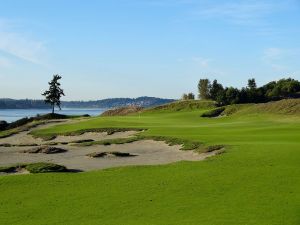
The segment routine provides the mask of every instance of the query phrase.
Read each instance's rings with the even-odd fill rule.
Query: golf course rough
[[[250,105],[241,109],[235,109],[231,115],[214,118],[204,118],[199,116],[212,108],[210,107],[174,110],[170,109],[150,110],[140,114],[121,117],[100,117],[76,123],[60,125],[41,130],[35,131],[35,135],[48,136],[89,129],[113,127],[118,128],[144,128],[143,136],[159,136],[177,138],[194,142],[201,142],[205,146],[226,146],[226,153],[202,161],[182,162],[157,166],[136,166],[115,168],[90,172],[69,174],[63,173],[36,174],[0,177],[0,224],[28,225],[37,224],[73,224],[103,224],[138,225],[142,224],[177,225],[194,224],[213,225],[300,225],[300,115],[293,101],[293,112],[285,107],[286,113],[278,112],[279,106],[262,106]],[[276,104],[287,103],[281,101]],[[250,107],[256,107],[257,111]]]

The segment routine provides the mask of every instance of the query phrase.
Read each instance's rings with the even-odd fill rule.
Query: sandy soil
[[[81,140],[91,139],[95,141],[99,141],[108,139],[127,138],[133,135],[139,133],[136,131],[128,131],[124,132],[117,132],[111,135],[107,135],[107,133],[103,132],[102,133],[90,132],[85,133],[81,135],[73,136],[58,136],[54,139],[50,141],[52,142],[59,142],[57,143],[64,142],[69,142]]]
[[[47,154],[37,153],[39,154],[21,153],[21,152],[32,147],[0,147],[0,166],[5,166],[18,163],[47,162],[55,163],[66,166],[69,169],[87,171],[113,167],[133,165],[150,165],[165,164],[183,160],[190,161],[202,160],[216,154],[216,152],[214,152],[199,154],[192,151],[184,151],[180,150],[180,146],[169,146],[163,142],[159,142],[150,140],[144,140],[120,145],[112,145],[108,146],[96,145],[83,147],[67,145],[58,145],[55,147],[60,147],[68,150],[67,152],[55,154]],[[135,134],[136,132],[132,131],[127,132],[120,132],[112,135],[108,135],[105,133],[97,133],[91,132],[76,136],[59,136],[53,141],[58,142],[70,142],[70,141],[87,139],[100,140],[118,138],[125,138]],[[21,144],[30,144],[34,143],[39,144],[46,144],[40,139],[35,139],[25,131],[18,134],[7,138],[0,139],[0,143]],[[101,158],[91,158],[86,156],[87,154],[95,152],[114,152],[112,151],[125,152],[137,156],[131,157],[123,157],[109,156]],[[42,125],[46,127],[50,125]]]

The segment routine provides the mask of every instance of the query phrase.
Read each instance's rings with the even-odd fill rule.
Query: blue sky
[[[300,80],[300,0],[294,0],[213,0],[113,0],[109,1],[93,0],[80,1],[76,0],[11,0],[1,2],[0,15],[0,97],[23,98],[41,98],[40,93],[47,88],[47,83],[53,74],[60,73],[63,77],[62,84],[66,94],[65,100],[80,100],[99,99],[111,97],[125,97],[152,96],[174,98],[179,98],[183,92],[196,92],[197,83],[200,78],[216,79],[225,85],[241,87],[246,85],[248,78],[254,77],[259,85],[269,81],[289,76]]]

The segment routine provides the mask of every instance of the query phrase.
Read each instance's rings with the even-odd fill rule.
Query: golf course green
[[[291,225],[300,225],[300,99],[258,104],[229,106],[224,110],[227,115],[210,118],[200,117],[204,113],[216,107],[212,102],[190,101],[174,103],[128,116],[97,117],[67,124],[58,125],[33,131],[33,135],[41,137],[72,133],[90,129],[109,128],[135,128],[144,129],[141,135],[147,137],[175,138],[185,143],[198,143],[205,147],[215,145],[225,145],[225,152],[202,161],[189,162],[185,161],[160,166],[131,166],[79,173],[56,173],[0,176],[0,224],[7,225],[80,225],[142,225]]]

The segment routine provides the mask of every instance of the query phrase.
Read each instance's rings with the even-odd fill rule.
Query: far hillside
[[[160,113],[181,112],[198,111],[205,112],[200,116],[205,117],[214,117],[236,115],[263,114],[263,113],[274,114],[296,115],[300,115],[300,99],[282,99],[284,100],[275,101],[264,103],[257,103],[235,104],[223,106],[219,106],[215,101],[205,100],[185,100],[177,101],[170,103],[150,108],[144,109],[140,107],[123,107],[107,111],[102,114],[102,116],[122,116],[139,114],[144,113]]]
[[[186,111],[197,110],[202,109],[200,110],[207,109],[208,109],[216,107],[217,105],[215,101],[207,100],[183,100],[179,101],[176,101],[171,103],[158,106],[144,110],[144,112],[155,112],[162,111],[160,112],[167,111],[165,112],[174,111]]]
[[[114,98],[106,99],[91,101],[61,101],[61,107],[66,108],[112,108],[129,106],[150,107],[168,103],[175,101],[174,99],[166,99],[162,98],[150,97],[144,96],[146,97],[130,98]],[[23,99],[19,100],[4,98],[0,98],[0,109],[48,109],[52,108],[49,105],[45,104],[44,100]]]
[[[285,100],[274,101],[265,103],[251,104],[237,104],[225,106],[217,107],[213,109],[209,110],[208,110],[201,115],[203,117],[209,117],[214,118],[212,117],[229,116],[234,115],[241,116],[250,115],[267,114],[290,115],[300,115],[300,99],[283,99]]]

